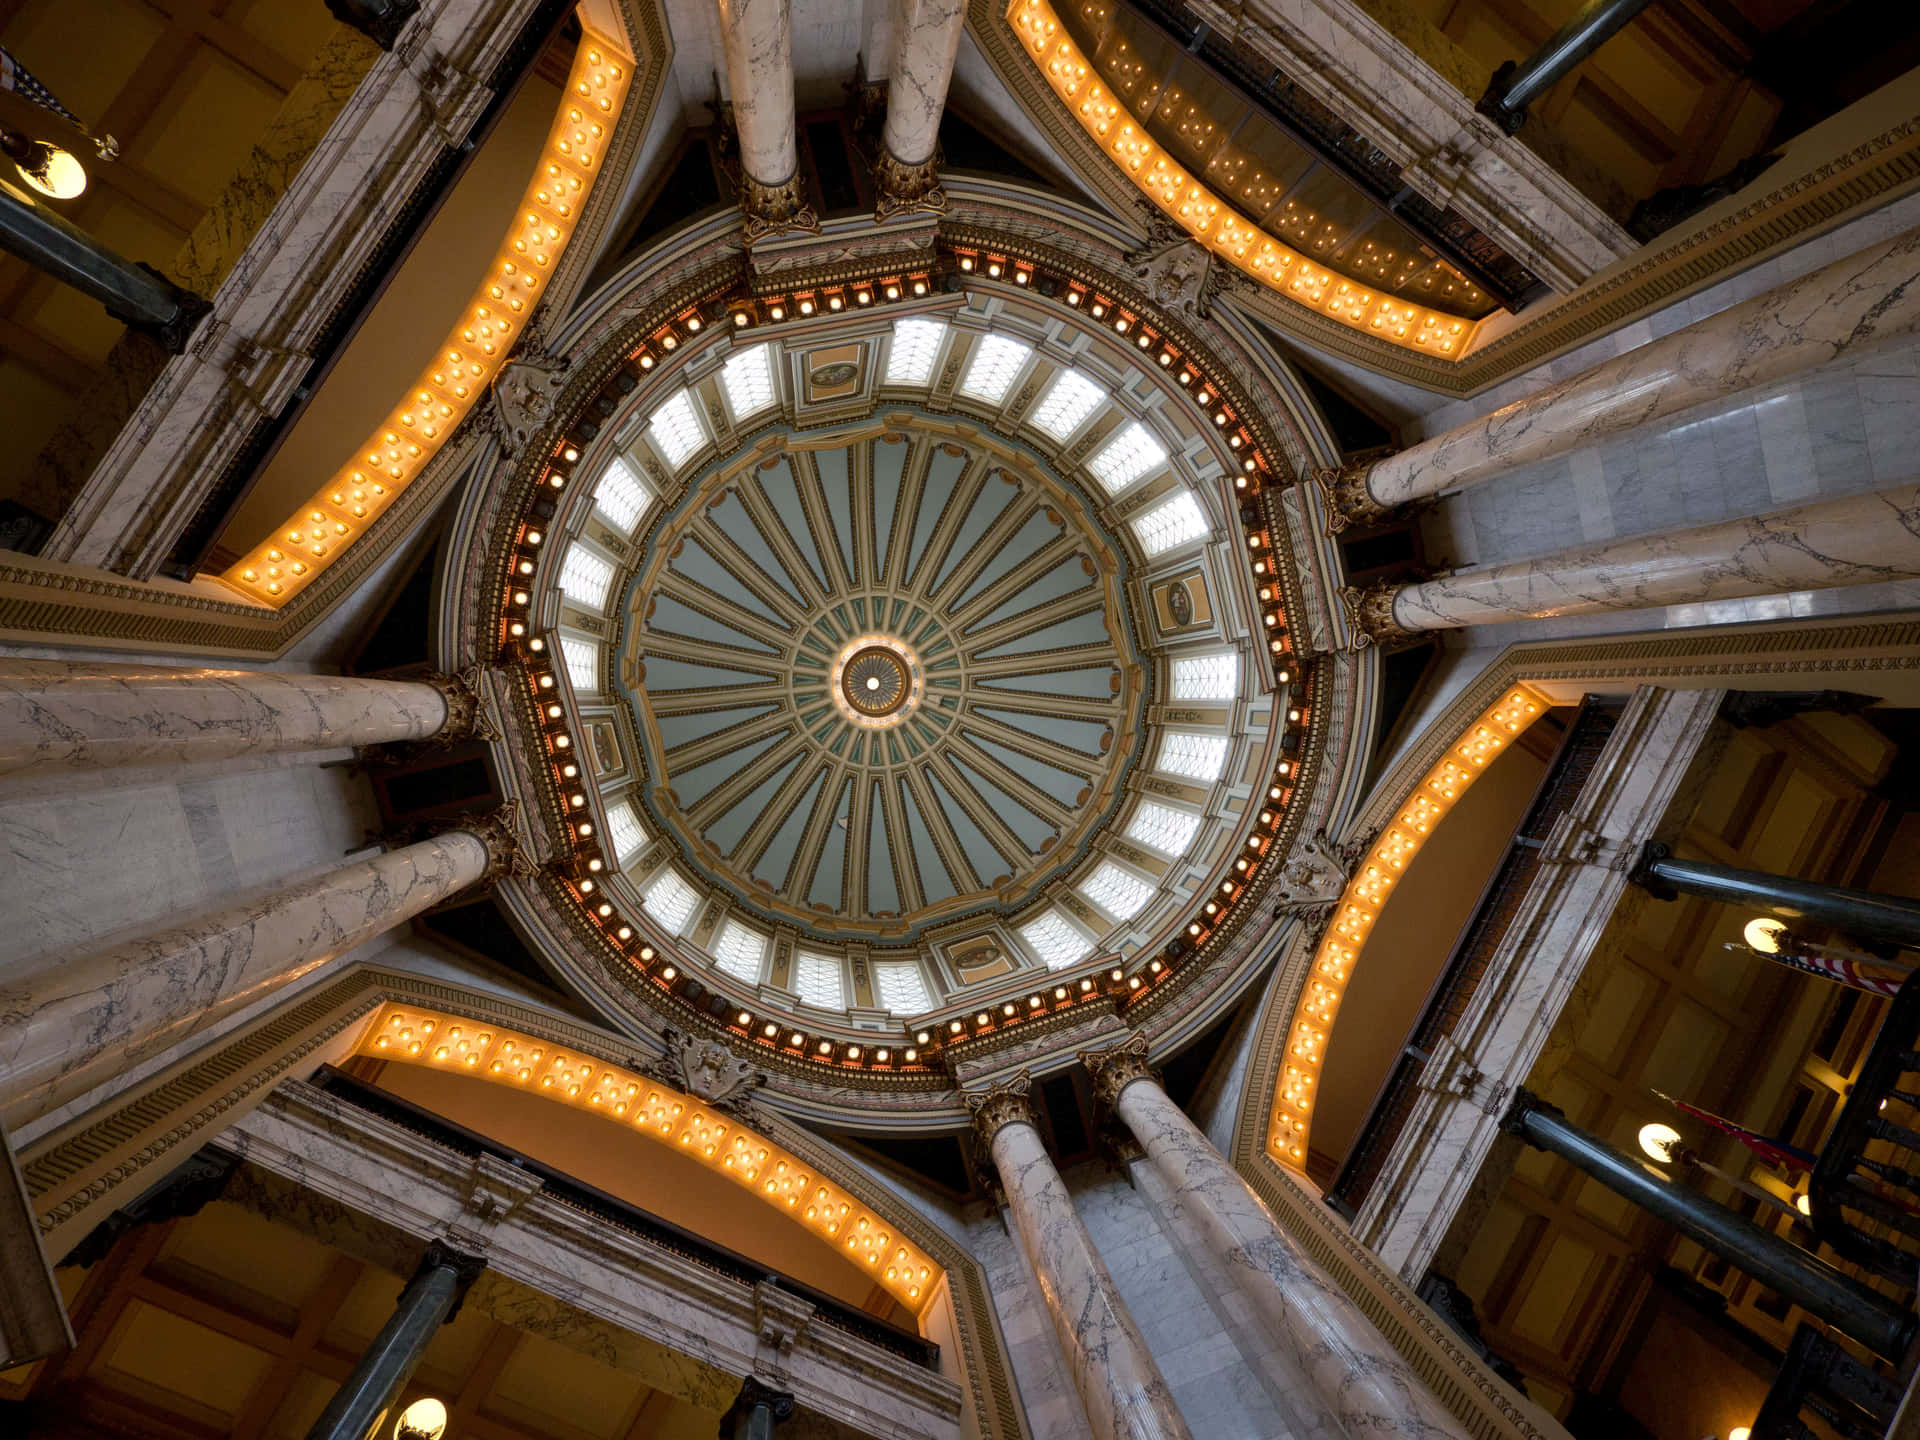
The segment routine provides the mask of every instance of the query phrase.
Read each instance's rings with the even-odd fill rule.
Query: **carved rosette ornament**
[[[766,185],[743,173],[740,178],[741,207],[746,219],[746,239],[751,242],[785,232],[819,233],[820,225],[817,215],[806,202],[802,175],[797,170],[788,180],[776,185]]]
[[[1394,617],[1394,600],[1400,587],[1392,584],[1364,588],[1344,586],[1338,592],[1351,636],[1350,649],[1359,650],[1373,644],[1385,644],[1410,637],[1413,632],[1400,625]]]
[[[948,205],[948,197],[938,178],[938,152],[916,165],[900,161],[882,146],[874,165],[874,176],[878,193],[875,218],[881,222],[895,215],[921,211],[944,214]]]
[[[428,743],[443,747],[453,746],[471,739],[497,741],[501,735],[486,711],[488,698],[480,667],[470,667],[454,674],[432,674],[422,677],[423,681],[440,692],[447,706],[447,719]]]
[[[983,1093],[967,1094],[964,1098],[971,1115],[971,1123],[980,1145],[990,1153],[993,1136],[1007,1125],[1017,1123],[1034,1124],[1035,1118],[1030,1097],[1031,1077],[1029,1072],[1022,1070],[1010,1078],[993,1086]]]
[[[1391,510],[1374,500],[1366,486],[1366,478],[1372,468],[1372,461],[1363,464],[1316,469],[1311,477],[1322,498],[1329,515],[1327,527],[1329,534],[1337,534],[1352,525],[1374,523],[1389,517]]]
[[[1120,1044],[1105,1049],[1079,1052],[1079,1058],[1091,1076],[1096,1100],[1109,1111],[1115,1108],[1122,1092],[1134,1081],[1143,1079],[1158,1082],[1159,1075],[1148,1062],[1148,1039],[1144,1033],[1136,1031]]]

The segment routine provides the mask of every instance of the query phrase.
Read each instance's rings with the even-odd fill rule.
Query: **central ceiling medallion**
[[[889,728],[903,721],[918,704],[923,689],[919,660],[909,646],[889,636],[875,634],[858,638],[842,649],[833,668],[830,686],[842,714],[854,724],[872,728]]]

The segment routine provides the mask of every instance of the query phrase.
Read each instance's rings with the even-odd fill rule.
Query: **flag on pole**
[[[1727,948],[1742,950],[1774,963],[1874,994],[1893,998],[1911,971],[1902,971],[1895,965],[1891,974],[1878,962],[1868,961],[1877,968],[1866,969],[1849,955],[1832,951],[1825,947],[1807,946],[1801,951],[1781,950],[1769,953],[1735,942],[1727,942]]]
[[[24,67],[10,51],[0,45],[0,88],[16,93],[25,99],[61,117],[93,142],[102,159],[109,160],[119,153],[117,143],[112,136],[94,136],[80,119],[63,105],[54,93]]]
[[[1765,1163],[1793,1170],[1812,1171],[1818,1157],[1811,1152],[1779,1139],[1762,1135],[1726,1119],[1655,1090],[1654,1094],[1673,1107],[1734,1138]]]

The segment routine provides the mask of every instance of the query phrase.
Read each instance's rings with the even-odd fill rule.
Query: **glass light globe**
[[[1781,920],[1765,917],[1757,917],[1747,922],[1743,930],[1744,941],[1754,950],[1764,954],[1778,954],[1781,948],[1780,940],[1787,930],[1786,924]]]
[[[1795,1197],[1795,1208],[1803,1216],[1811,1217],[1810,1196],[1806,1193],[1801,1193]]]
[[[405,1409],[396,1424],[394,1434],[396,1440],[439,1440],[446,1428],[448,1417],[445,1405],[437,1398],[427,1397],[414,1402]]]
[[[1751,1432],[1750,1427],[1744,1426],[1736,1426],[1729,1433],[1728,1440],[1750,1440]]]
[[[1638,1141],[1643,1151],[1654,1160],[1664,1162],[1671,1158],[1670,1151],[1681,1144],[1682,1138],[1678,1131],[1667,1125],[1655,1122],[1643,1126],[1638,1133]]]
[[[76,198],[85,191],[88,181],[87,173],[77,158],[65,150],[44,141],[33,141],[29,147],[26,157],[16,161],[16,168],[29,186],[50,197],[63,200]]]

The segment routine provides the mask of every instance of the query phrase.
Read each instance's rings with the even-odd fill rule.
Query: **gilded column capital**
[[[476,666],[453,673],[434,673],[422,677],[424,683],[438,691],[446,703],[447,717],[440,729],[431,737],[429,743],[444,747],[460,744],[470,739],[499,740],[500,733],[487,713],[488,697],[481,668]]]
[[[1365,649],[1368,645],[1389,643],[1409,637],[1413,632],[1399,624],[1394,615],[1394,602],[1402,586],[1388,584],[1362,588],[1343,585],[1338,592],[1351,635],[1350,648],[1354,650]]]
[[[873,169],[878,195],[875,220],[883,221],[896,215],[920,211],[944,213],[948,205],[948,197],[938,178],[938,152],[916,164],[900,161],[882,145]]]
[[[751,242],[784,232],[818,233],[820,226],[819,219],[805,199],[803,177],[796,169],[787,180],[775,185],[767,185],[742,172],[740,179],[741,207],[746,219],[746,239]]]
[[[1022,1070],[1008,1079],[993,1086],[984,1092],[966,1094],[964,1098],[971,1115],[971,1123],[981,1145],[990,1152],[994,1135],[1005,1126],[1016,1123],[1034,1124],[1035,1117],[1030,1096],[1031,1077],[1029,1072]]]
[[[1092,1077],[1096,1099],[1110,1111],[1116,1107],[1122,1091],[1137,1080],[1159,1081],[1158,1072],[1149,1064],[1147,1035],[1135,1030],[1123,1043],[1103,1049],[1079,1052],[1079,1058]]]
[[[1329,515],[1328,534],[1337,534],[1352,525],[1374,523],[1386,518],[1392,513],[1389,507],[1380,505],[1369,492],[1366,481],[1376,461],[1316,469],[1311,474],[1311,482],[1320,493]]]
[[[534,873],[533,865],[524,853],[517,827],[520,804],[519,800],[508,800],[495,810],[482,814],[462,817],[445,829],[466,831],[480,840],[487,850],[487,863],[479,878],[474,883],[475,888],[487,887],[508,876],[526,877]]]

